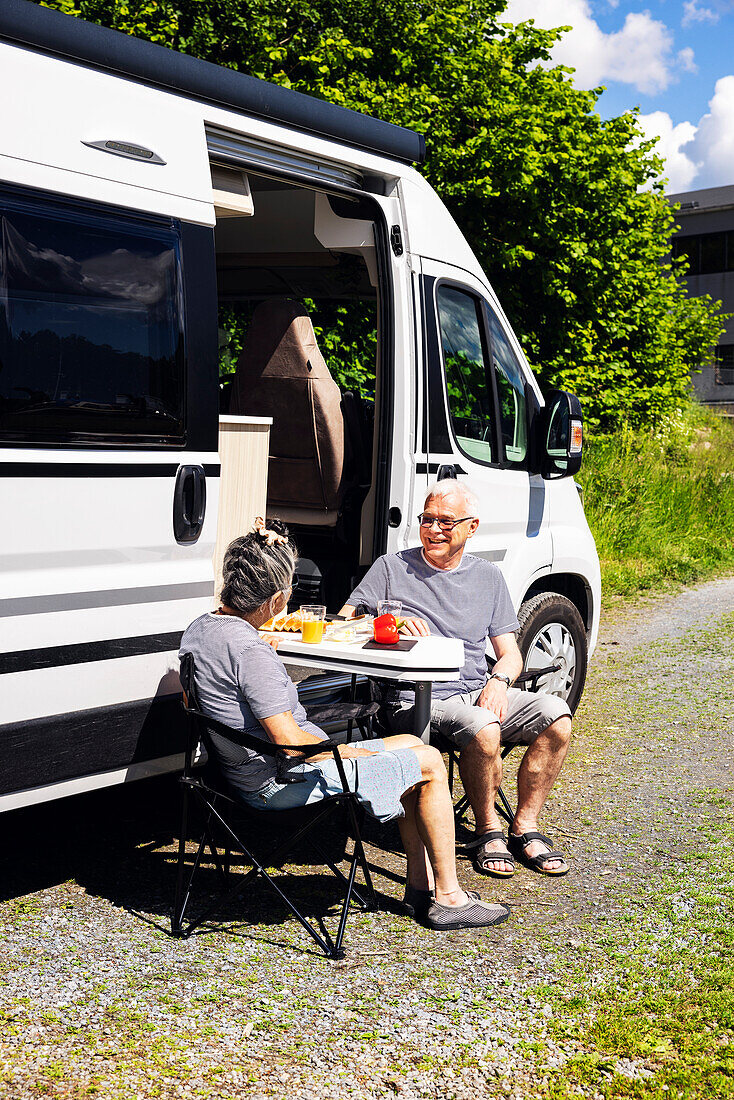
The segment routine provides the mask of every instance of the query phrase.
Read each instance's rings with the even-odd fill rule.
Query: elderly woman
[[[326,738],[326,734],[308,720],[295,687],[275,649],[260,634],[257,629],[287,606],[298,556],[284,526],[274,521],[269,531],[261,522],[251,534],[233,540],[224,557],[221,608],[196,619],[183,634],[180,651],[194,654],[199,702],[204,712],[220,722],[286,747],[315,743]],[[459,887],[455,864],[454,817],[441,753],[410,734],[339,747],[348,782],[369,813],[381,820],[397,818],[407,857],[406,910],[436,930],[484,927],[501,922],[509,915],[505,906],[488,904]],[[275,810],[310,804],[343,790],[331,752],[287,765],[301,775],[302,782],[284,783],[277,778],[275,758],[223,740],[214,734],[211,738],[222,774],[249,807]]]

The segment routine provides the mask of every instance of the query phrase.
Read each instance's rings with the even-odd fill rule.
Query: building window
[[[725,386],[734,386],[734,344],[730,345],[720,345],[715,349],[714,366],[714,374],[715,384]]]
[[[723,272],[726,268],[726,255],[727,233],[711,233],[700,236],[700,274]]]
[[[687,276],[734,271],[734,232],[730,231],[687,236],[674,238],[672,244],[672,254],[674,258],[685,256],[688,260]]]
[[[688,261],[688,269],[686,273],[687,276],[692,276],[700,274],[700,236],[683,237],[674,237],[672,244],[672,255],[676,259],[682,256],[686,257]]]

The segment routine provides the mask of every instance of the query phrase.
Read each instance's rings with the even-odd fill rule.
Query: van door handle
[[[173,528],[176,541],[180,543],[189,543],[197,540],[202,530],[206,508],[206,479],[203,467],[196,465],[185,465],[178,468],[174,490],[173,513]]]

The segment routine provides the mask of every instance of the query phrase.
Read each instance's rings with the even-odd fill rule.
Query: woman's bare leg
[[[459,885],[456,873],[454,816],[444,763],[439,751],[406,734],[408,744],[395,744],[402,741],[403,737],[387,738],[386,745],[393,748],[410,747],[415,751],[421,764],[422,782],[404,797],[403,802],[414,798],[414,813],[409,817],[406,805],[406,818],[402,819],[401,835],[407,851],[410,846],[409,871],[415,877],[410,884],[425,890],[427,885],[419,885],[419,881],[431,881],[424,863],[425,880],[420,869],[420,852],[418,841],[424,846],[435,879],[436,901],[445,906],[459,906],[467,903],[467,896]]]
[[[416,817],[417,788],[414,788],[403,796],[402,801],[405,811],[405,817],[397,820],[407,860],[407,884],[417,890],[429,891],[434,889],[434,877],[426,849],[417,828]]]

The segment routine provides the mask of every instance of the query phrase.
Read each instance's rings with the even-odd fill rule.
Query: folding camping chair
[[[378,908],[360,831],[356,794],[349,790],[337,742],[331,739],[303,746],[289,747],[287,752],[266,739],[257,738],[213,720],[201,711],[196,694],[194,655],[185,653],[181,662],[183,704],[187,717],[187,736],[184,771],[181,780],[183,791],[182,823],[179,842],[176,890],[171,924],[173,934],[184,938],[225,905],[239,898],[258,877],[264,879],[329,958],[344,957],[342,944],[349,910],[353,902],[365,911]],[[217,770],[211,738],[211,731],[230,742],[275,758],[282,778],[289,781],[283,765],[296,754],[304,760],[324,751],[332,751],[343,791],[302,809],[274,811],[251,809],[227,789]],[[281,869],[294,849],[307,839],[317,857],[333,872],[344,892],[336,937],[332,936],[321,919],[317,925],[305,915],[283,886],[285,875],[274,876],[269,869]],[[334,827],[334,817],[345,810],[353,842],[348,875],[343,873],[318,839],[317,832]],[[207,849],[217,870],[221,888],[218,897],[195,917],[187,917],[193,884]],[[287,826],[289,834],[273,851],[255,853],[256,839],[251,838],[254,823]],[[193,805],[201,811],[202,830],[191,868],[187,867],[186,841]],[[232,850],[240,851],[251,867],[246,873],[234,875],[229,867]],[[207,751],[208,763],[204,768],[194,766],[201,745]],[[361,869],[365,885],[363,894],[355,885],[357,868]]]

